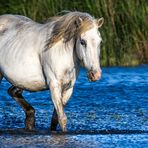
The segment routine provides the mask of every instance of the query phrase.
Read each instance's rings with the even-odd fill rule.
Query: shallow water
[[[74,88],[74,92],[65,109],[68,119],[68,126],[69,134],[64,135],[54,134],[54,135],[38,133],[40,134],[27,135],[15,134],[16,128],[24,128],[24,112],[14,100],[7,95],[7,90],[10,85],[6,80],[3,80],[0,86],[0,139],[0,144],[4,146],[12,147],[16,145],[25,147],[30,145],[33,147],[39,147],[41,144],[45,147],[49,146],[52,147],[85,147],[86,145],[89,147],[112,147],[116,146],[123,147],[127,144],[131,146],[137,146],[148,147],[148,139],[147,135],[148,131],[148,65],[145,65],[137,67],[121,67],[103,68],[103,75],[101,80],[94,83],[88,82],[84,68],[81,71],[79,77]],[[47,131],[50,125],[50,121],[53,109],[53,105],[48,91],[37,92],[36,93],[24,92],[24,95],[28,101],[36,109],[36,129],[39,131]],[[13,134],[7,133],[8,129],[11,129]],[[76,134],[70,134],[78,131],[80,131]],[[127,131],[128,135],[121,131]]]

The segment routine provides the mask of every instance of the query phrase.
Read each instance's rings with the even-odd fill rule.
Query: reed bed
[[[100,31],[103,37],[101,56],[101,62],[102,66],[113,66],[117,65],[128,66],[133,66],[145,63],[148,63],[148,0],[0,0],[0,14],[8,13],[19,14],[27,16],[38,22],[43,22],[52,16],[61,15],[63,10],[78,11],[88,12],[96,17],[104,17],[105,21],[104,25]]]

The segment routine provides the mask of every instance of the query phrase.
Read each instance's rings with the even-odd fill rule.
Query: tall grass
[[[100,31],[101,31],[103,38],[101,57],[101,62],[103,66],[118,65],[122,65],[126,66],[133,65],[137,65],[143,63],[148,63],[148,0],[1,0],[0,5],[0,14],[7,13],[15,13],[27,16],[33,19],[33,20],[41,22],[44,21],[51,16],[57,15],[63,10],[80,11],[87,12],[96,17],[104,17],[105,21],[104,25]]]

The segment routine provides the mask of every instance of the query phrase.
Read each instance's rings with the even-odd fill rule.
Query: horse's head
[[[86,13],[76,12],[71,12],[61,17],[58,17],[55,22],[54,25],[51,35],[52,36],[48,41],[48,48],[52,47],[52,46],[58,42],[58,41],[63,40],[64,43],[67,44],[71,41],[75,44],[72,44],[76,51],[76,54],[78,58],[84,65],[88,72],[88,77],[90,81],[95,81],[99,79],[100,79],[101,75],[100,63],[99,58],[100,54],[100,50],[101,36],[98,30],[102,25],[104,21],[104,19],[103,18],[97,19]],[[69,46],[64,46],[67,47]]]
[[[80,17],[79,19],[79,24],[83,23],[81,24],[83,25],[81,26],[79,31],[79,35],[76,39],[76,52],[78,57],[80,61],[82,61],[85,68],[87,69],[88,73],[88,77],[90,81],[95,81],[99,79],[100,79],[101,75],[100,60],[99,61],[100,51],[101,37],[101,36],[98,30],[102,25],[104,21],[104,19],[102,18],[98,19],[94,19],[90,27],[89,24],[87,21],[88,24],[83,24],[84,23],[82,19]],[[88,26],[89,26],[88,28],[84,28]]]

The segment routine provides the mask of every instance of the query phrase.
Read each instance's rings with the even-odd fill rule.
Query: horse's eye
[[[85,47],[87,46],[87,44],[85,40],[83,39],[81,39],[80,42],[81,45]]]

